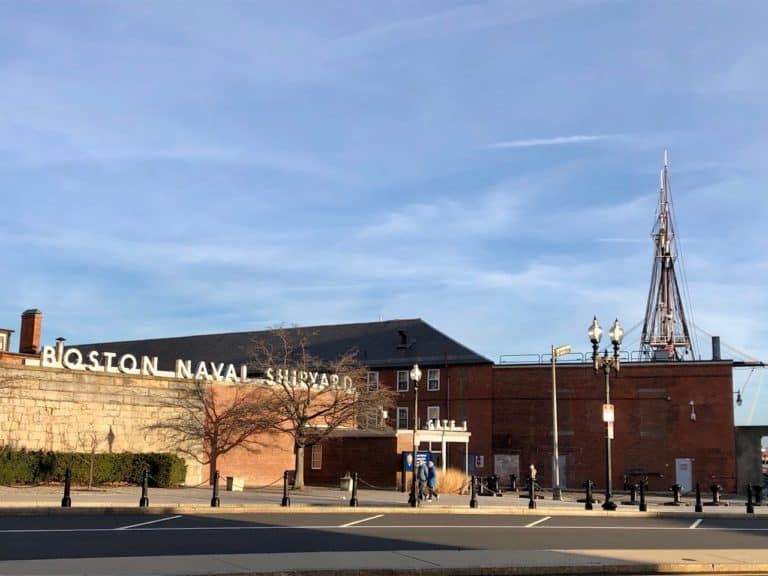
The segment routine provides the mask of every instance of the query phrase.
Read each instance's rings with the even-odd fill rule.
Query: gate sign
[[[611,423],[615,421],[614,418],[614,404],[603,404],[603,421],[607,423]]]

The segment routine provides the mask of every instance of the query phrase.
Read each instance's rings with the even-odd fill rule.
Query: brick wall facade
[[[611,376],[611,400],[615,407],[612,477],[614,489],[622,489],[624,474],[635,472],[651,473],[648,486],[652,490],[667,490],[676,480],[676,458],[692,458],[693,484],[699,482],[707,489],[715,475],[726,491],[736,489],[735,431],[733,418],[732,367],[731,362],[629,363],[622,365],[620,374]],[[499,366],[494,368],[493,435],[493,453],[519,456],[521,474],[526,476],[529,465],[534,464],[543,485],[550,486],[552,476],[552,392],[551,369],[547,366]],[[604,374],[595,375],[590,364],[563,364],[557,366],[559,453],[566,461],[567,476],[561,479],[561,486],[578,489],[587,478],[601,486],[605,486],[605,425],[602,420],[602,407],[605,396]],[[691,400],[694,404],[696,420],[691,420]]]

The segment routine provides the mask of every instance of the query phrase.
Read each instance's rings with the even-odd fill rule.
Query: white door
[[[675,458],[675,464],[676,478],[675,482],[681,486],[681,490],[683,493],[692,491],[693,487],[692,482],[692,464],[693,462],[691,458]]]

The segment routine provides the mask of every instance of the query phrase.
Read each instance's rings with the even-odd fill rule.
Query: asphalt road
[[[0,516],[0,560],[15,560],[232,554],[387,551],[396,550],[472,550],[640,549],[655,550],[678,549],[705,550],[722,549],[743,550],[746,558],[750,550],[768,547],[768,518],[653,518],[560,516],[546,517],[503,515],[449,515],[378,514],[349,512],[321,514],[250,514],[133,516]]]

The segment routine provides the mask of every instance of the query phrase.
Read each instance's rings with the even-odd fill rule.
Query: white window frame
[[[410,427],[409,411],[408,407],[397,407],[397,419],[396,423],[397,429],[409,429]],[[400,426],[401,421],[401,417],[404,413],[404,421],[406,425],[404,428]]]
[[[312,446],[311,457],[311,470],[322,470],[322,444],[316,444]]]
[[[370,391],[379,390],[379,372],[373,371],[369,371],[367,379],[368,383],[368,390]]]
[[[440,369],[428,369],[427,386],[427,391],[440,391]]]
[[[434,421],[435,423],[435,428],[440,422],[440,406],[427,406],[427,423]]]
[[[410,382],[409,372],[406,370],[397,370],[397,379],[396,386],[398,392],[409,392]],[[400,385],[403,383],[401,379],[402,376],[404,376],[404,387]]]

